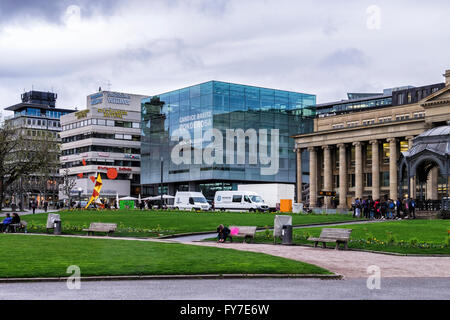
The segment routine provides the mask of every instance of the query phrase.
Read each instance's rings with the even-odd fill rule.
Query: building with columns
[[[399,162],[401,155],[411,149],[415,138],[429,129],[447,125],[450,120],[450,69],[444,73],[446,83],[441,83],[419,87],[405,87],[385,90],[379,94],[357,94],[347,100],[317,105],[317,115],[314,121],[314,133],[295,135],[295,151],[297,155],[297,172],[302,172],[302,158],[309,157],[309,199],[300,193],[297,194],[297,201],[307,203],[311,208],[320,207],[347,209],[355,198],[394,199],[410,196],[415,198],[418,190],[414,178],[410,176],[409,189],[399,182]],[[448,195],[448,179],[439,173],[439,166],[432,166],[428,173],[424,198],[437,200]],[[334,192],[336,196],[319,197],[320,190]],[[301,175],[297,174],[297,185],[305,184]]]

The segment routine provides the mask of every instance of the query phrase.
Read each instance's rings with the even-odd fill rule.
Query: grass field
[[[448,232],[450,229],[450,220],[404,220],[397,221],[352,225],[341,225],[330,228],[347,228],[352,229],[351,240],[349,244],[349,248],[356,248],[390,252],[420,254],[450,254],[450,238]],[[312,228],[293,229],[293,239],[294,243],[303,244],[312,244],[312,242],[305,240],[310,236],[319,236],[323,227],[316,227]],[[255,242],[273,242],[273,232],[259,232],[256,237]],[[331,243],[326,245],[335,245]]]
[[[0,259],[0,278],[19,277],[23,278],[34,277],[59,277],[70,276],[65,272],[69,266],[76,265],[80,267],[82,276],[121,275],[167,275],[190,274],[227,274],[246,273],[289,274],[332,274],[328,271],[316,266],[296,261],[258,253],[242,252],[230,249],[202,247],[189,245],[126,240],[53,237],[34,235],[20,235],[0,234],[0,240],[2,251],[2,259]]]
[[[104,222],[115,223],[119,226],[114,236],[158,237],[158,236],[184,233],[199,232],[214,232],[219,224],[230,225],[243,225],[263,227],[268,226],[273,226],[275,214],[269,213],[249,213],[227,212],[199,212],[177,211],[139,211],[141,210],[95,211],[70,211],[60,212],[62,222],[63,234],[69,234],[80,233],[83,228],[88,228],[91,222]],[[351,215],[344,215],[338,214],[334,215],[296,214],[293,217],[293,225],[304,225],[316,223],[333,222],[344,222],[354,220]],[[29,224],[29,232],[46,232],[45,228],[47,219],[47,214],[36,214],[21,217]]]

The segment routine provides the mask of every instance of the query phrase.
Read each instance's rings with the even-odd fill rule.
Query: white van
[[[267,204],[265,204],[263,199],[256,193],[251,191],[218,191],[215,193],[214,204],[214,208],[217,210],[223,210],[221,211],[229,210],[252,211],[250,212],[259,211],[267,211],[269,208]]]
[[[211,209],[211,206],[201,192],[178,192],[177,190],[175,197],[173,205],[175,209],[184,210],[202,210],[206,211]]]

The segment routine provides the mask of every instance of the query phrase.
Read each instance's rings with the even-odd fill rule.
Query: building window
[[[365,119],[367,120],[363,120],[362,123],[364,125],[370,125],[375,123],[375,119]]]
[[[372,173],[364,173],[364,183],[365,187],[372,187]]]
[[[360,123],[357,121],[353,121],[351,122],[347,122],[347,127],[354,127],[358,125]]]
[[[383,117],[378,119],[379,121],[379,123],[384,123],[392,121],[392,117]]]
[[[389,185],[389,172],[381,172],[381,186],[384,187],[389,187],[390,183]]]
[[[413,114],[413,117],[417,119],[420,118],[424,118],[425,116],[425,112],[417,112]]]
[[[409,150],[409,146],[408,141],[400,141],[400,152],[405,152]]]
[[[344,128],[344,123],[340,123],[332,125],[332,129],[335,129]]]
[[[350,188],[355,187],[355,174],[349,174],[348,177],[349,178],[348,181],[348,187]]]
[[[372,145],[367,145],[366,148],[366,165],[371,166],[372,164]]]
[[[402,121],[407,120],[411,117],[410,116],[409,114],[404,114],[400,115],[396,115],[396,121]]]
[[[383,164],[389,164],[389,153],[390,155],[389,151],[390,147],[389,149],[389,143],[383,143]]]

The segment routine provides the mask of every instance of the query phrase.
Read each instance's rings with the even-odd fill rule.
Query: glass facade
[[[361,101],[357,101],[353,102],[348,100],[345,102],[341,102],[339,103],[321,106],[317,108],[317,115],[335,114],[364,110],[371,108],[376,108],[388,106],[392,105],[392,97],[392,96],[374,99],[369,99]]]
[[[312,132],[316,99],[314,95],[278,90],[214,81],[208,82],[155,96],[142,100],[141,185],[155,185],[161,182],[161,162],[163,166],[163,183],[176,184],[175,189],[184,188],[195,180],[197,190],[202,189],[200,185],[219,187],[214,183],[223,182],[262,182],[295,183],[296,175],[296,156],[294,152],[294,140],[290,137],[295,134]]]

